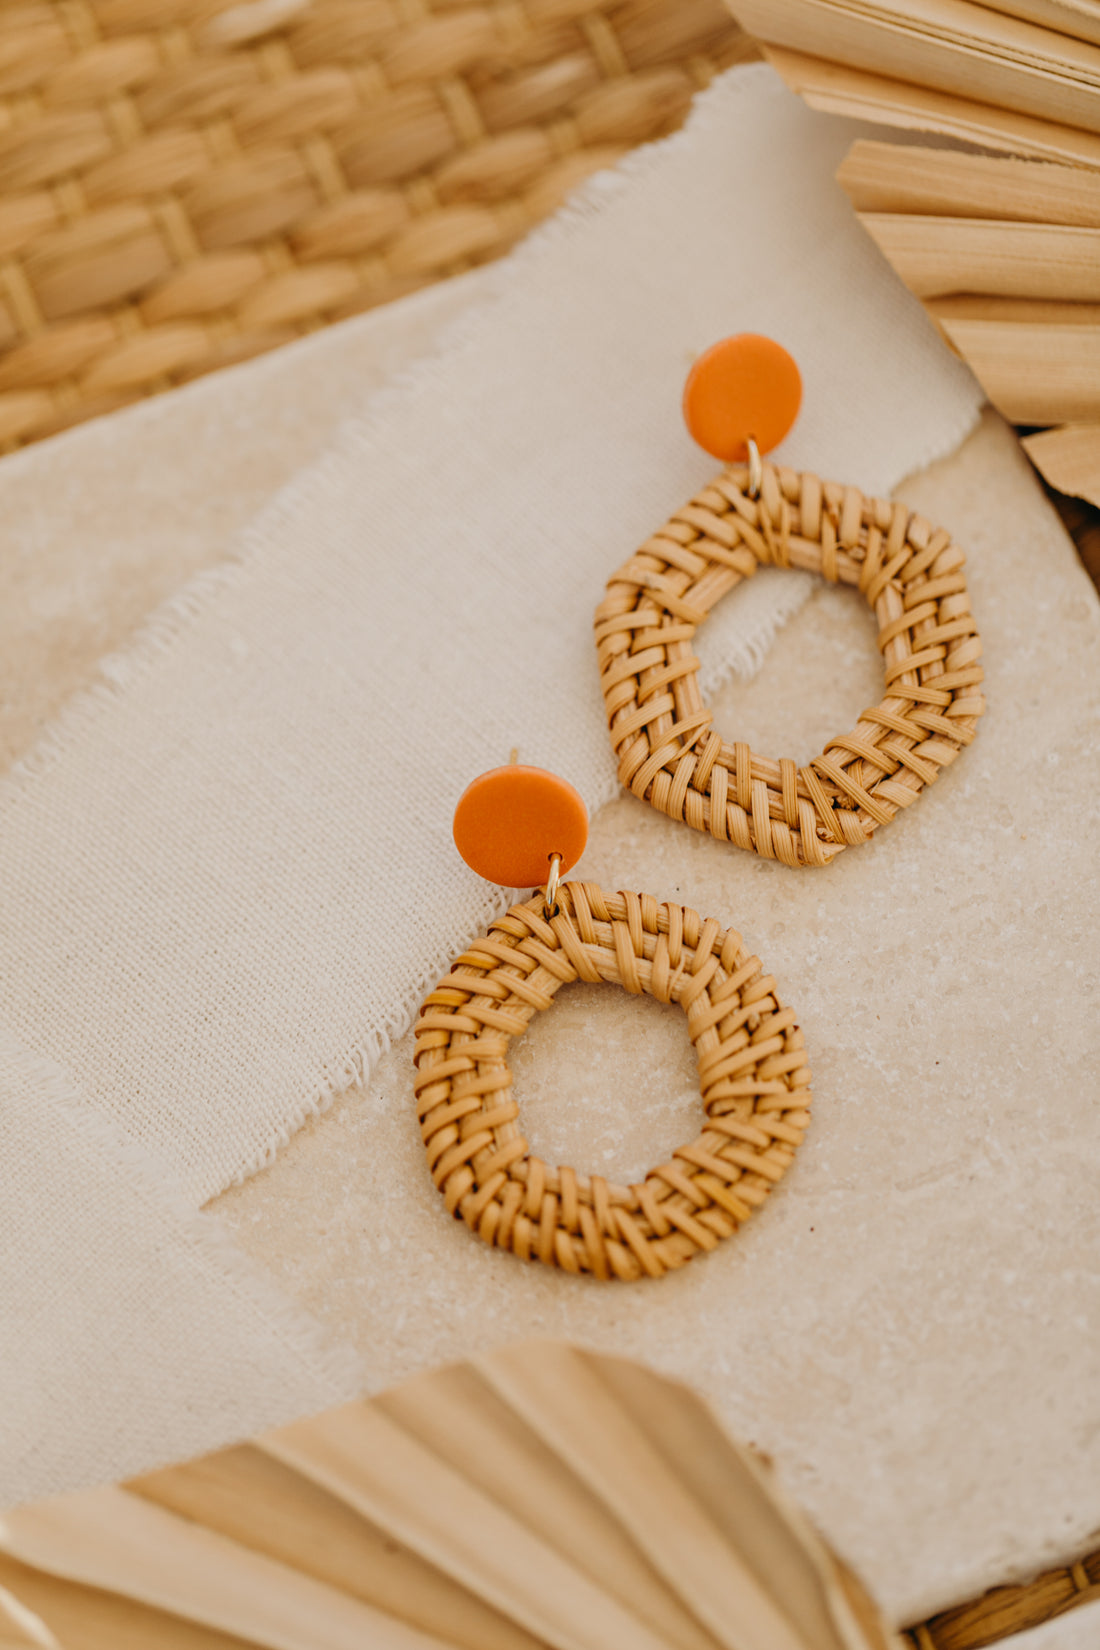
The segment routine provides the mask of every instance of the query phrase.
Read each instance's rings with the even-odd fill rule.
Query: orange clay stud
[[[466,863],[486,880],[512,889],[546,885],[554,858],[560,860],[559,873],[568,872],[581,856],[587,840],[588,818],[585,803],[573,786],[552,772],[516,762],[486,772],[474,780],[463,793],[455,810],[453,830],[455,844]]]
[[[609,733],[622,784],[664,814],[700,832],[791,867],[824,867],[841,852],[864,843],[912,804],[973,739],[983,710],[981,643],[970,605],[962,551],[947,529],[932,526],[900,501],[865,496],[856,488],[761,460],[788,432],[799,410],[802,380],[789,352],[767,338],[743,333],[718,342],[698,359],[687,380],[682,407],[689,431],[704,449],[729,464],[654,533],[612,576],[594,620]],[[884,670],[884,697],[806,764],[753,751],[746,741],[721,737],[701,693],[693,637],[714,606],[763,565],[806,570],[859,591],[875,616]]]
[[[809,1120],[810,1081],[801,1031],[758,958],[749,954],[739,934],[685,907],[633,892],[606,893],[592,882],[558,883],[558,870],[573,864],[585,845],[588,815],[574,787],[544,770],[512,764],[480,776],[463,794],[455,814],[455,839],[463,858],[485,877],[507,886],[537,885],[535,894],[494,921],[456,960],[422,1007],[415,1029],[416,1105],[430,1172],[449,1210],[490,1246],[576,1274],[623,1281],[662,1275],[713,1248],[745,1222],[787,1170]],[[700,1135],[629,1186],[541,1161],[524,1140],[507,1059],[510,1044],[567,984],[609,982],[681,1007],[697,1054],[703,1114]]]
[[[683,415],[691,436],[705,451],[725,462],[744,461],[750,457],[750,441],[754,441],[759,453],[767,453],[781,442],[795,422],[801,404],[802,380],[794,359],[779,343],[760,335],[745,333],[725,338],[707,349],[697,360],[688,377],[683,394]]]

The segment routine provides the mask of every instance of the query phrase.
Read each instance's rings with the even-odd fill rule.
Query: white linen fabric
[[[327,1332],[274,1278],[261,1257],[250,1261],[223,1222],[194,1208],[169,1170],[77,1091],[68,1075],[0,1030],[0,1346],[0,1506],[94,1484],[232,1442],[258,1428],[360,1393],[369,1378],[364,1359],[350,1351],[341,1325]],[[323,450],[345,411],[434,344],[444,326],[474,301],[484,276],[476,271],[250,363],[19,453],[1,466],[0,515],[5,523],[3,582],[7,635],[25,638],[1,696],[5,735],[18,740],[65,684],[87,680],[87,662],[104,654],[103,636],[128,636],[149,592],[176,589],[197,569],[225,559],[235,536],[280,485]]]
[[[4,1302],[0,1420],[0,1494],[5,1503],[107,1480],[217,1444],[353,1395],[362,1380],[361,1362],[284,1294],[262,1268],[242,1254],[219,1221],[195,1210],[153,1157],[81,1097],[62,1068],[30,1051],[0,1026],[0,1115],[2,1126],[3,1195],[0,1199],[0,1301]]]
[[[157,617],[131,651],[104,664],[104,686],[73,707],[5,784],[0,805],[0,1013],[19,1039],[65,1066],[90,1103],[166,1163],[196,1204],[252,1171],[407,1026],[420,995],[506,896],[462,866],[449,838],[453,803],[469,779],[510,752],[569,776],[593,809],[615,793],[590,629],[605,577],[714,469],[680,427],[679,390],[692,355],[722,333],[751,329],[781,337],[801,363],[805,410],[781,457],[879,492],[955,444],[974,421],[980,396],[967,372],[932,344],[929,324],[860,230],[832,175],[856,128],[810,113],[762,66],[734,72],[703,97],[687,130],[602,180],[499,270],[491,300],[432,358],[392,387],[261,517],[233,564],[201,577]],[[709,681],[751,664],[805,587],[793,574],[762,575],[708,624]]]

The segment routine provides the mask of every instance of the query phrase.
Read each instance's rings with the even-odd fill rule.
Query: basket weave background
[[[271,347],[501,254],[591,172],[680,123],[697,88],[752,50],[720,0],[499,0],[483,5],[424,0],[8,0],[0,18],[0,451]]]

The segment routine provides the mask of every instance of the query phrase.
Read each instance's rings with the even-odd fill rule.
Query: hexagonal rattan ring
[[[945,529],[935,529],[901,503],[866,497],[856,488],[821,482],[815,475],[765,465],[759,497],[749,497],[746,468],[728,469],[680,510],[613,575],[596,616],[596,635],[609,728],[622,783],[669,817],[786,865],[824,865],[845,848],[863,842],[915,800],[973,737],[985,704],[982,694],[981,643],[970,609],[962,553]],[[713,729],[697,683],[698,661],[691,647],[696,630],[719,600],[763,564],[806,569],[859,590],[877,618],[885,672],[885,698],[807,766],[757,756],[743,743],[727,744]]]
[[[462,954],[424,1004],[416,1028],[416,1087],[421,1130],[432,1175],[449,1208],[488,1244],[574,1272],[621,1280],[658,1276],[715,1247],[747,1220],[787,1169],[809,1121],[810,1075],[795,1012],[783,1007],[758,958],[747,954],[740,935],[690,909],[633,893],[608,894],[592,883],[565,883],[559,891],[557,913],[547,922],[541,893],[502,916]],[[632,1186],[619,1185],[563,1167],[554,1169],[532,1155],[520,1131],[507,1058],[508,1046],[565,983],[607,981],[683,1007],[696,1053],[706,1120],[700,1136]]]

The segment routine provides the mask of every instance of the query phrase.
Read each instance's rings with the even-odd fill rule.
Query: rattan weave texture
[[[563,883],[557,913],[547,922],[541,894],[507,912],[464,952],[425,1002],[416,1030],[418,1112],[430,1170],[450,1209],[487,1243],[568,1271],[627,1281],[664,1275],[738,1230],[786,1171],[809,1121],[810,1073],[794,1010],[783,1007],[759,959],[747,954],[740,935],[688,908],[632,893],[607,894],[592,883]],[[525,1031],[536,1012],[550,1007],[560,986],[578,980],[609,982],[683,1007],[697,1058],[706,1122],[702,1134],[629,1188],[545,1164],[531,1154],[520,1129],[506,1056],[509,1040]]]
[[[910,1628],[904,1637],[913,1650],[981,1650],[1086,1604],[1100,1609],[1100,1551],[1094,1551],[1075,1563],[1042,1572],[1027,1584],[994,1588],[980,1598],[937,1614],[927,1622]]]
[[[696,89],[750,48],[719,0],[491,0],[481,5],[452,0],[9,0],[0,23],[0,451],[242,358],[496,256],[556,206],[572,186],[640,141],[678,125]]]
[[[613,575],[596,616],[596,636],[608,722],[623,784],[660,811],[701,831],[791,866],[824,865],[847,847],[860,844],[914,801],[972,739],[983,708],[981,644],[970,608],[962,553],[945,529],[935,529],[901,503],[866,497],[853,487],[820,481],[815,475],[765,465],[759,499],[749,496],[747,469],[727,470],[678,512]],[[806,569],[859,589],[877,618],[885,672],[886,697],[807,766],[758,756],[744,743],[727,744],[714,730],[698,686],[699,662],[691,649],[695,632],[717,602],[763,564]]]

